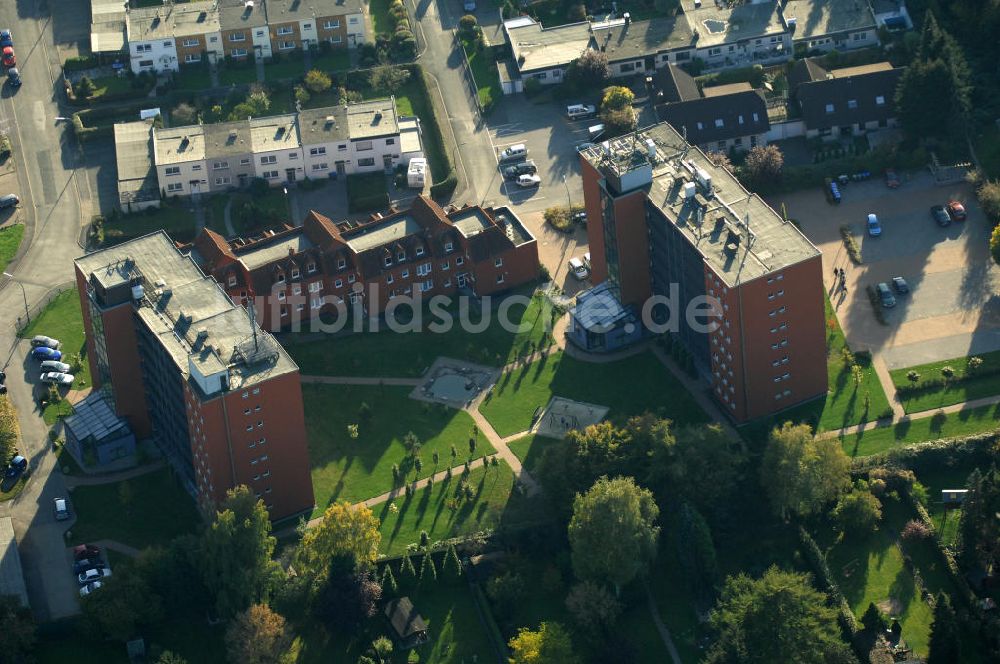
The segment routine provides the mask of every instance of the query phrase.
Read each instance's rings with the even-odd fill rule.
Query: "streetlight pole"
[[[569,212],[572,213],[572,207],[570,191],[568,187],[567,179],[565,175],[563,175],[562,178],[563,183],[566,189],[567,194],[567,198],[568,208]]]
[[[7,272],[3,272],[3,276],[10,278],[13,282],[18,284],[21,289],[24,303],[25,311],[26,322],[30,323],[30,317],[28,304],[24,287],[22,283],[16,280],[16,278],[11,274]]]

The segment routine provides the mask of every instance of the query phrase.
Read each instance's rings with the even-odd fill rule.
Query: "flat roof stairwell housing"
[[[161,231],[76,259],[75,269],[95,390],[103,390],[113,401],[116,414],[126,419],[138,438],[153,438],[181,481],[207,515],[224,498],[227,490],[244,483],[265,502],[273,520],[310,512],[314,507],[298,367],[275,339],[256,323],[252,311],[235,304],[220,286]]]
[[[827,392],[825,333],[821,253],[796,227],[769,207],[760,197],[745,189],[731,172],[714,165],[700,149],[687,143],[671,125],[662,123],[581,152],[593,282],[609,284],[611,293],[650,329],[667,329],[687,350],[721,406],[737,423],[756,419],[821,396]],[[703,300],[714,303],[709,316],[688,320],[688,305]],[[591,335],[576,335],[576,339],[601,347],[602,340]]]

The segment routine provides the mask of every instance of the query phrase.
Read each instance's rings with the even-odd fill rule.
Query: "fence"
[[[33,305],[29,306],[26,319],[24,315],[18,315],[15,325],[15,329],[18,334],[22,333],[28,326],[53,300],[64,292],[76,286],[75,281],[67,281],[51,288],[42,298]],[[13,282],[22,288],[24,287],[14,278]]]

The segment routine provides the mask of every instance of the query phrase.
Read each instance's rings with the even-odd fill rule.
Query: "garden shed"
[[[424,620],[417,612],[410,599],[404,596],[386,603],[385,614],[391,624],[396,641],[404,648],[413,648],[428,641],[427,625]]]

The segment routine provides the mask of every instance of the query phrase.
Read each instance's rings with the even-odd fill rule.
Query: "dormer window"
[[[279,283],[284,283],[285,279],[285,275],[283,273],[279,273],[276,277],[276,282]]]
[[[422,246],[417,246],[415,252],[418,257],[423,255],[424,251]]]
[[[228,277],[228,285],[231,287],[235,287],[237,284],[237,279],[235,275]]]
[[[444,248],[446,252],[449,252],[453,251],[453,244],[452,242],[449,242],[445,243]]]
[[[392,259],[391,255],[386,255],[384,259],[384,263],[385,267],[390,267],[392,264]]]
[[[338,269],[344,269],[346,266],[346,261],[344,258],[340,258],[338,261],[337,265]]]
[[[309,263],[307,266],[307,272],[311,274],[315,272],[316,270],[316,264],[314,263]]]
[[[397,255],[397,260],[401,262],[406,260],[406,256],[405,251],[399,251]]]
[[[300,272],[298,268],[293,268],[291,272],[291,275],[293,279],[295,279],[299,278],[300,274]]]

